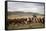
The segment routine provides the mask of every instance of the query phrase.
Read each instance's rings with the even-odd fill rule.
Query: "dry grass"
[[[10,24],[8,27],[8,29],[31,29],[40,28],[44,28],[44,24],[40,23],[31,23],[29,24],[22,24],[16,25],[18,24],[14,25]]]
[[[7,19],[12,19],[23,18],[30,18],[28,17],[32,18],[34,16],[31,15],[27,16],[23,16],[15,15],[11,15],[7,17],[9,18]],[[37,18],[40,18],[41,16],[41,18],[45,16],[43,16],[37,15]]]

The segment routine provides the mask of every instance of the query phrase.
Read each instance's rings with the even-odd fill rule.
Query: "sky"
[[[37,13],[44,14],[44,4],[42,3],[30,3],[18,2],[8,2],[8,11],[12,12],[16,11],[20,11],[29,12]]]

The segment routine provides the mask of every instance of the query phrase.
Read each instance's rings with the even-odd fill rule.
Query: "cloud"
[[[8,2],[8,11],[12,11],[12,12],[16,11],[20,11],[29,12],[33,12],[37,13],[44,14],[44,4],[40,3],[42,4],[38,3],[28,3],[16,2]]]

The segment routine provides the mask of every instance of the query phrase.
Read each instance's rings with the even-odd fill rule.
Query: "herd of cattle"
[[[43,23],[44,25],[45,20],[44,22],[45,18],[43,16],[43,18],[31,17],[33,18],[28,17],[30,18],[24,18],[18,19],[20,18],[14,19],[8,19],[6,22],[6,24],[10,24],[14,23],[15,24],[25,24],[36,23]]]

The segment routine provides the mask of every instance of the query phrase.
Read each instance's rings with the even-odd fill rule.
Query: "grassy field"
[[[27,16],[23,16],[15,15],[11,15],[7,17],[9,18],[7,19],[11,19],[22,18],[30,18],[28,17],[32,18],[34,16],[31,15]],[[37,15],[37,18],[40,18],[41,16],[41,18],[45,16],[43,16]]]
[[[29,24],[18,24],[20,25],[14,24],[16,25],[9,24],[8,29],[13,29],[17,30],[20,29],[34,29],[38,28],[36,29],[40,28],[44,28],[44,24],[40,23],[31,23]]]

